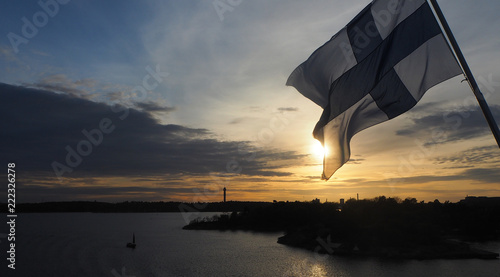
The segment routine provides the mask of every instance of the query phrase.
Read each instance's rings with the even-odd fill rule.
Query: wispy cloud
[[[92,95],[91,93],[94,89],[97,83],[94,79],[83,79],[74,81],[69,78],[64,74],[57,74],[55,75],[46,76],[37,82],[31,84],[27,83],[23,84],[23,85],[36,88],[65,93],[72,96],[85,99],[91,99]]]
[[[281,107],[277,109],[279,110],[277,111],[284,112],[296,112],[300,109],[297,107]]]
[[[243,122],[243,120],[244,122],[246,118],[240,117],[241,118],[236,118],[230,121],[229,124],[239,124]]]
[[[11,47],[3,46],[5,45],[0,45],[0,58],[10,62],[17,62],[19,61],[17,57],[13,51]]]

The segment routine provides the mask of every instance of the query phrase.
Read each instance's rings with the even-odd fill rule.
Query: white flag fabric
[[[294,70],[287,81],[287,85],[295,87],[299,92],[323,108],[323,113],[313,132],[315,138],[319,140],[325,148],[322,179],[329,179],[350,157],[350,140],[359,131],[374,125],[396,117],[412,108],[428,89],[463,72],[453,54],[429,5],[426,0],[374,0],[344,28],[318,49],[303,63]]]

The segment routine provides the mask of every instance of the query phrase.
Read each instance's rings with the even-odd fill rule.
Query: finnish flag
[[[366,128],[396,117],[412,108],[430,88],[446,80],[463,73],[445,38],[429,4],[424,0],[374,0],[345,27],[311,55],[308,59],[293,71],[286,84],[294,87],[302,94],[324,109],[323,113],[313,132],[314,137],[320,141],[325,148],[322,178],[328,180],[350,157],[350,140],[357,133]]]

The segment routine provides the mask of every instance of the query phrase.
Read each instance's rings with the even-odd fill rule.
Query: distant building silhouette
[[[224,187],[223,190],[223,201],[225,204],[226,200],[226,187]]]
[[[341,198],[337,209],[335,210],[340,212],[341,211],[342,211],[343,208],[345,203],[345,199],[343,198]]]
[[[460,201],[460,203],[465,204],[471,206],[481,206],[485,207],[492,206],[500,206],[500,197],[489,197],[481,196],[477,197],[473,196],[467,196],[466,198]]]

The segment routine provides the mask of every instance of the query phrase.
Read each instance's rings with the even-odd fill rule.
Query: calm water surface
[[[7,242],[5,238],[0,238],[2,265],[0,276],[106,276],[110,277],[177,276],[455,276],[500,276],[500,260],[444,260],[422,261],[390,261],[375,259],[351,259],[339,257],[323,257],[308,251],[288,247],[276,243],[280,233],[263,234],[250,232],[190,231],[180,229],[185,225],[185,219],[181,213],[114,214],[71,213],[50,214],[18,214],[16,229],[16,270],[7,270],[6,256]],[[489,243],[481,246],[486,250],[500,251],[500,243]],[[134,231],[136,236],[137,248],[132,250],[124,246],[130,241]],[[213,215],[208,213],[202,216]]]

